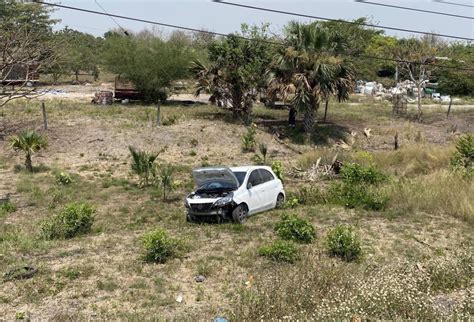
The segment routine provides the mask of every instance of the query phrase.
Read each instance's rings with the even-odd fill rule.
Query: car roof
[[[238,172],[247,172],[256,169],[263,169],[270,170],[271,168],[267,166],[239,166],[235,167],[230,167],[231,171]]]

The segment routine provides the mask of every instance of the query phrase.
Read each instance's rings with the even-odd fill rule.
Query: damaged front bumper
[[[201,204],[186,204],[186,211],[187,215],[195,217],[201,217],[218,216],[224,218],[231,218],[233,209],[235,208],[235,204],[236,203],[232,202],[225,205],[220,206]]]

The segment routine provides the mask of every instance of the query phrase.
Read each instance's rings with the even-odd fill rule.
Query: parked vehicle
[[[214,167],[198,168],[193,171],[193,176],[198,188],[186,197],[185,204],[187,211],[186,215],[188,221],[192,222],[202,218],[206,218],[213,217],[219,222],[230,219],[237,223],[244,223],[248,216],[271,209],[281,207],[285,199],[285,194],[281,180],[280,181],[269,166],[242,166],[240,167]]]

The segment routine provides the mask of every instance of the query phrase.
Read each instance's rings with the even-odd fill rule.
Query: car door
[[[265,202],[263,199],[263,192],[264,188],[262,184],[262,179],[258,170],[253,170],[250,174],[247,183],[247,198],[246,202],[249,208],[249,214],[253,214],[265,209]]]
[[[272,173],[265,169],[258,169],[259,172],[262,179],[262,187],[261,192],[262,196],[261,197],[263,201],[264,205],[264,209],[272,209],[275,205],[278,193],[277,189],[278,187],[278,183]]]

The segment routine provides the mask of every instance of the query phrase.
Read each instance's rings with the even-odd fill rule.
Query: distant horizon
[[[240,31],[240,24],[245,23],[252,25],[259,25],[263,23],[269,23],[271,32],[279,33],[286,24],[292,20],[306,22],[315,20],[298,17],[259,11],[214,3],[210,0],[154,0],[126,1],[104,0],[98,0],[99,4],[109,13],[194,28],[223,33],[229,33]],[[374,6],[358,3],[351,0],[317,1],[281,1],[261,0],[257,1],[235,0],[236,3],[249,4],[269,8],[326,17],[333,19],[352,20],[363,17],[369,18],[376,24],[392,27],[396,27],[463,37],[474,38],[474,24],[473,20]],[[97,36],[102,36],[108,31],[119,28],[110,17],[75,11],[67,9],[58,9],[52,13],[52,17],[61,20],[55,27],[55,31],[67,27]],[[474,16],[474,9],[438,3],[430,0],[420,1],[381,1],[377,2],[407,6],[410,7],[470,16]],[[114,18],[124,29],[134,32],[139,32],[145,29],[159,29],[166,35],[177,29],[157,26],[118,18]],[[103,12],[101,8],[92,0],[62,0],[60,4]],[[398,37],[420,37],[420,34],[400,32],[385,30],[386,35]],[[457,0],[458,3],[472,4],[471,1]],[[441,38],[447,41],[456,41],[455,39]],[[341,10],[342,4],[346,10]]]

